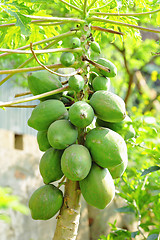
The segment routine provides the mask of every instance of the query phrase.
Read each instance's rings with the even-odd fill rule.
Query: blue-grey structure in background
[[[0,128],[13,131],[16,134],[23,134],[36,135],[37,131],[31,128],[27,125],[27,122],[30,116],[33,109],[34,108],[11,108],[7,107],[6,110],[4,110],[0,109]],[[19,99],[20,98],[15,98],[15,94],[22,93],[30,90],[20,87],[15,86],[11,80],[8,80],[7,82],[3,84],[0,88],[0,102],[12,101],[13,100]],[[39,99],[34,101],[30,101],[30,102],[23,103],[23,105],[35,105],[39,103]],[[4,79],[5,75],[0,75],[0,80]],[[31,95],[26,95],[28,96],[23,96],[23,98],[29,96]]]

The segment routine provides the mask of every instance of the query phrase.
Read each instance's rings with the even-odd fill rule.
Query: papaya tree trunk
[[[57,218],[57,224],[53,240],[76,240],[77,235],[78,231],[79,222],[80,216],[80,198],[81,192],[79,188],[79,184],[78,182],[74,182],[70,180],[67,179],[65,185],[64,202],[59,214]]]

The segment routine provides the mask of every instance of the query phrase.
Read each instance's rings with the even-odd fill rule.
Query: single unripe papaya
[[[113,179],[115,179],[121,177],[126,169],[128,162],[127,158],[125,158],[123,162],[118,165],[117,165],[113,167],[108,167],[108,169]]]
[[[41,175],[45,184],[48,184],[54,181],[56,181],[60,179],[63,175],[63,173],[61,169],[61,158],[63,151],[58,150],[51,148],[44,153],[40,161],[39,167]]]
[[[73,37],[71,40],[71,48],[76,48],[80,47],[81,43],[80,39],[77,37]]]
[[[92,96],[89,103],[91,103],[90,104],[94,110],[97,117],[102,120],[110,122],[118,122],[122,121],[125,117],[126,115],[125,104],[122,98],[115,94],[107,91],[101,90],[97,91],[92,95]]]
[[[107,128],[101,128],[95,128],[90,131],[86,136],[85,146],[88,148],[91,154],[92,160],[94,161],[100,166],[104,168],[107,168],[116,166],[122,163],[123,162],[127,162],[128,157],[127,154],[127,147],[125,142],[123,138],[117,133]]]
[[[91,124],[94,118],[94,112],[91,106],[87,103],[83,101],[78,101],[71,106],[69,110],[69,118],[72,124],[76,126],[77,127],[81,128],[85,128],[87,126]]]
[[[37,140],[39,147],[39,148],[42,152],[45,151],[51,147],[51,146],[48,141],[47,135],[47,131],[38,131],[37,134]]]
[[[94,163],[93,164],[89,173],[86,178],[81,181],[79,181],[80,188],[83,196],[87,203],[95,207],[100,209],[104,209],[113,199],[115,195],[115,188],[113,180],[110,173],[109,174],[109,170],[107,169],[102,168]]]
[[[90,154],[87,148],[82,145],[77,144],[73,144],[64,150],[61,160],[61,164],[62,170],[65,176],[69,179],[73,181],[79,181],[83,179],[87,176],[89,172],[91,167],[92,161]]]
[[[108,91],[110,87],[110,79],[105,77],[98,76],[94,78],[92,82],[92,86],[94,90],[95,91],[104,90]]]
[[[75,61],[75,57],[74,57],[73,53],[69,52],[66,52],[62,53],[62,54],[60,58],[60,61],[63,66],[68,67],[72,65]]]
[[[96,126],[101,127],[105,127],[110,129],[118,133],[126,140],[130,139],[131,138],[135,137],[135,131],[131,123],[132,123],[132,121],[129,116],[126,116],[123,121],[114,123],[112,122],[107,122],[102,120],[98,118],[96,120]]]
[[[84,86],[85,82],[84,84],[84,78],[80,75],[76,74],[76,75],[70,77],[68,82],[70,89],[75,91],[78,92],[82,90]]]
[[[47,130],[51,123],[59,119],[63,119],[68,117],[68,113],[67,110],[62,102],[58,100],[51,100],[51,99],[40,103],[34,108],[30,117],[28,121],[28,125],[33,128],[39,131]]]
[[[110,69],[110,71],[108,72],[99,68],[98,71],[99,73],[106,77],[115,77],[117,74],[117,69],[115,65],[110,61],[104,58],[101,58],[97,60],[97,63],[101,65]]]
[[[95,42],[91,42],[90,46],[92,50],[93,51],[97,53],[100,53],[101,51],[100,47],[98,43],[94,41]]]
[[[49,142],[52,147],[56,149],[64,149],[66,148],[70,145],[76,142],[78,135],[78,131],[75,126],[71,124],[68,120],[58,120],[54,122],[53,122],[48,129],[48,133],[47,134]]]
[[[31,211],[32,218],[36,220],[47,220],[51,218],[59,211],[62,206],[63,202],[63,195],[62,191],[58,189],[58,188],[51,184],[47,185],[42,186],[35,191],[32,195],[29,201],[29,207]]]
[[[60,81],[52,74],[47,71],[35,71],[37,72],[32,72],[32,73],[28,75],[28,84],[29,88],[33,95],[37,95],[40,94],[54,90],[55,90],[62,87],[62,85]],[[40,100],[55,99],[57,99],[63,94],[61,93],[57,94],[56,94],[46,97],[40,99]]]
[[[89,76],[89,82],[92,83],[93,79],[98,76],[100,76],[95,72],[91,72]]]

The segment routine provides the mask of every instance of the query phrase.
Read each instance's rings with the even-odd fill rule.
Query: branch
[[[158,9],[156,10],[147,12],[135,13],[111,13],[97,12],[93,12],[89,14],[91,15],[97,15],[112,16],[137,16],[142,15],[153,14],[160,11],[160,9]]]
[[[71,52],[80,52],[83,50],[80,48],[74,48],[76,49],[68,48],[58,48],[56,49],[40,50],[35,50],[35,53],[42,54],[49,53],[64,52],[70,51]],[[4,49],[0,48],[0,52],[6,52],[16,54],[16,53],[19,54],[32,54],[32,51],[28,50],[18,50],[8,49]]]
[[[134,28],[145,31],[151,32],[160,33],[160,30],[150,29],[152,28],[147,28],[131,24],[124,23],[116,21],[106,19],[97,17],[92,17],[87,19],[89,20],[87,21],[91,22],[96,21],[100,22],[109,23],[117,25],[120,25],[128,27]]]
[[[124,61],[124,65],[129,78],[128,87],[124,102],[125,102],[125,103],[127,107],[128,100],[131,93],[131,89],[134,77],[134,75],[129,68],[126,56],[126,50],[125,52],[124,41],[123,43],[123,47],[122,49],[117,46],[116,44],[112,43],[112,44],[122,55]]]
[[[92,31],[93,30],[96,30],[104,32],[107,32],[120,35],[124,35],[124,33],[116,31],[109,29],[104,28],[97,26],[91,26]]]
[[[82,73],[82,69],[80,68],[73,72],[68,74],[62,74],[55,72],[51,70],[40,62],[37,57],[34,50],[33,51],[32,43],[30,43],[30,47],[33,55],[38,64],[51,73],[61,77],[69,77],[74,75],[78,73]]]
[[[75,6],[63,0],[58,0],[60,1],[66,5],[70,6],[69,7],[74,9],[80,12],[80,13],[84,12],[82,10]]]
[[[75,34],[74,31],[69,31],[67,32],[63,34],[62,34],[49,38],[36,42],[33,43],[33,47],[34,46],[41,44],[46,43],[53,40],[60,40],[66,37],[67,37],[71,36]],[[30,45],[25,45],[27,46],[23,46],[21,47],[16,49],[16,50],[27,49],[25,48],[30,48]],[[0,58],[1,57],[5,56],[11,54],[13,53],[2,53],[4,54],[0,54]]]
[[[54,90],[41,94],[34,96],[26,98],[13,101],[5,102],[0,102],[0,107],[8,107],[13,105],[16,104],[27,102],[43,98],[44,97],[50,96],[54,94],[60,93],[67,90],[69,87],[70,86],[67,86]]]

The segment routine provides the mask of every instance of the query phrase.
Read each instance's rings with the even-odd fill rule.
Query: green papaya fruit
[[[73,144],[64,150],[61,160],[61,164],[62,170],[65,176],[69,179],[73,181],[79,181],[83,179],[87,176],[89,172],[91,167],[92,161],[90,154],[87,148],[82,145],[77,144]]]
[[[110,61],[104,58],[101,58],[97,60],[97,63],[101,65],[110,69],[110,72],[108,72],[99,68],[97,71],[101,74],[106,77],[115,77],[117,74],[117,69],[115,65]]]
[[[91,72],[89,76],[89,82],[92,83],[93,79],[98,76],[100,76],[95,72]]]
[[[71,106],[69,110],[69,118],[72,124],[76,126],[77,127],[81,128],[85,128],[86,126],[90,125],[94,118],[94,112],[91,106],[87,103],[83,101],[78,101]]]
[[[123,162],[118,165],[117,165],[113,167],[108,167],[108,169],[113,179],[114,179],[118,178],[122,176],[127,167],[128,161],[126,157]]]
[[[58,100],[51,100],[51,99],[40,103],[34,108],[30,117],[28,121],[28,125],[33,128],[39,131],[47,130],[50,124],[55,121],[59,119],[67,118],[68,117],[68,113],[67,110],[62,102]]]
[[[76,142],[78,135],[78,131],[75,126],[71,124],[68,120],[58,120],[54,122],[53,122],[48,129],[48,133],[47,134],[49,142],[52,147],[56,149],[64,149],[66,148],[70,145]]]
[[[70,77],[68,81],[69,86],[71,90],[73,90],[77,92],[79,92],[83,89],[85,82],[84,83],[84,78],[80,75],[76,74],[76,75]]]
[[[60,58],[60,61],[63,66],[68,67],[72,65],[75,61],[75,57],[74,57],[73,53],[69,52],[66,52],[62,53],[62,54]]]
[[[63,202],[63,192],[53,185],[49,184],[50,185],[46,185],[42,186],[35,191],[32,195],[29,201],[29,207],[31,211],[32,218],[36,220],[47,220],[51,218],[59,211],[62,206]]]
[[[122,121],[125,117],[126,115],[125,104],[122,98],[115,94],[107,91],[101,90],[99,90],[94,93],[90,99],[90,104],[94,110],[95,112],[95,114],[99,119],[110,122],[118,122]]]
[[[60,179],[63,175],[63,173],[61,169],[61,158],[63,151],[58,150],[51,148],[44,153],[40,161],[39,167],[41,175],[45,184],[48,184],[54,181],[56,181]]]
[[[42,152],[45,151],[51,147],[51,146],[48,141],[47,135],[47,131],[38,131],[37,134],[37,140],[39,147],[39,148]]]
[[[73,37],[71,40],[71,48],[76,48],[80,47],[81,43],[80,39],[77,37]]]
[[[127,139],[135,137],[135,131],[132,125],[131,124],[132,121],[129,116],[126,116],[123,121],[114,123],[112,122],[107,122],[102,120],[98,118],[96,120],[96,126],[99,127],[105,127],[110,129],[118,133],[126,140],[129,140]]]
[[[104,90],[108,91],[110,87],[110,79],[105,77],[98,76],[94,78],[92,82],[92,86],[94,90],[95,91]]]
[[[54,75],[47,71],[35,71],[37,72],[32,72],[32,73],[28,75],[28,84],[29,88],[33,95],[37,95],[40,94],[54,90],[55,90],[62,87],[62,85],[60,81]],[[59,99],[59,97],[63,94],[61,93],[57,94],[56,94],[46,97],[39,99],[43,101],[49,99]]]
[[[101,51],[100,47],[98,43],[94,41],[95,42],[91,42],[90,46],[93,51],[97,53],[100,53]]]
[[[83,196],[87,203],[95,207],[100,209],[104,209],[113,199],[115,195],[115,188],[113,180],[110,173],[108,169],[101,168],[101,167],[93,163],[93,164],[89,173],[86,178],[80,181],[79,182],[80,188]]]
[[[117,133],[107,128],[105,128],[99,127],[101,128],[96,128],[91,130],[86,136],[85,146],[87,147],[91,154],[92,159],[100,166],[104,168],[107,168],[116,166],[122,163],[122,162],[126,162],[128,158],[127,153],[127,147],[125,142],[123,138]]]

